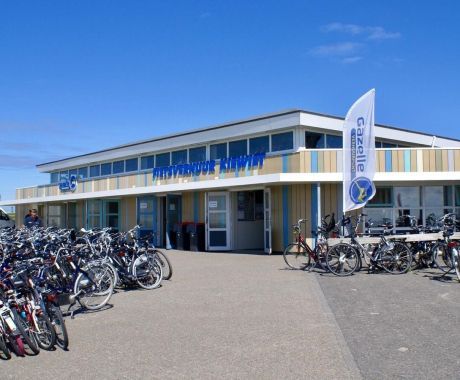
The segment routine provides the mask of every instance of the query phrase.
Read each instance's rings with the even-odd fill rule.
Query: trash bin
[[[170,235],[171,237],[171,245],[174,249],[183,250],[183,238],[182,227],[181,223],[175,223],[172,230]]]
[[[191,222],[185,222],[182,224],[183,244],[183,249],[186,250],[190,250],[190,229],[194,230],[192,226],[195,224]]]
[[[188,247],[190,251],[199,251],[198,246],[196,228],[197,224],[195,223],[189,223],[186,228],[186,231],[188,239],[189,247]]]
[[[190,229],[190,250],[193,251],[204,251],[205,249],[205,227],[204,223],[194,223],[192,228],[191,226]]]

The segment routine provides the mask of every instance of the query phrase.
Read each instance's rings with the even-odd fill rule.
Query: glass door
[[[271,221],[271,194],[270,189],[265,189],[264,192],[264,249],[265,253],[272,254],[272,244]]]
[[[158,246],[158,239],[159,237],[157,229],[157,199],[154,195],[150,197],[137,197],[137,224],[140,225],[140,236],[142,237],[147,235],[151,233],[154,235],[154,244]]]
[[[230,197],[228,192],[212,192],[207,194],[206,208],[207,232],[207,242],[208,250],[230,250],[230,239],[229,216],[230,212],[229,201]]]

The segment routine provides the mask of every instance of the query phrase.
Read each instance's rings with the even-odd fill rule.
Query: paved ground
[[[360,273],[348,278],[286,270],[281,256],[265,256],[223,253],[201,254],[170,251],[169,255],[174,265],[174,279],[155,291],[123,291],[113,296],[113,308],[93,314],[81,314],[67,322],[71,340],[70,351],[41,352],[37,357],[15,358],[0,363],[0,378],[39,378],[53,379],[68,378],[153,379],[157,378],[178,379],[238,378],[261,379],[385,379],[406,378],[417,379],[440,378],[457,379],[460,368],[459,342],[460,286],[457,282],[441,282],[433,279],[434,272],[426,271],[400,276]]]
[[[360,374],[333,316],[323,296],[315,275],[285,270],[280,256],[265,256],[217,253],[205,254],[169,252],[175,271],[171,282],[166,282],[162,288],[152,291],[136,291],[120,292],[113,297],[113,308],[97,313],[81,315],[67,322],[71,341],[70,351],[41,352],[37,357],[16,358],[0,363],[0,378],[27,379],[89,378],[132,379],[168,378],[173,379],[189,378],[200,379],[215,378],[286,379],[313,378],[344,379],[360,378]]]

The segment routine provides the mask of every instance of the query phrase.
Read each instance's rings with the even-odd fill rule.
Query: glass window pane
[[[393,206],[392,197],[392,188],[390,187],[377,187],[375,196],[368,202],[368,206],[371,207]]]
[[[327,135],[326,138],[326,146],[327,148],[336,149],[341,149],[343,146],[342,136],[332,135]]]
[[[382,142],[381,141],[377,141],[376,139],[375,143],[375,147],[377,148],[381,148],[382,146]]]
[[[156,160],[155,167],[160,167],[169,166],[170,164],[170,154],[169,152],[167,153],[157,154],[156,156]]]
[[[235,141],[229,142],[229,157],[237,157],[245,155],[247,155],[247,140],[237,140],[239,141]]]
[[[101,207],[101,201],[97,200],[93,200],[95,201],[88,201],[88,214],[91,215],[96,214],[94,215],[99,215],[101,211],[100,209]]]
[[[79,179],[83,179],[88,177],[88,168],[86,167],[82,167],[78,169],[78,177]]]
[[[113,162],[113,174],[123,173],[124,171],[124,161],[117,161]]]
[[[55,183],[59,182],[59,173],[57,172],[53,172],[55,173],[50,173],[50,183]]]
[[[325,141],[324,134],[312,132],[306,132],[305,135],[305,147],[308,149],[323,149],[325,146]]]
[[[261,137],[257,137],[249,139],[249,152],[250,154],[261,153],[269,152],[269,136],[259,136]]]
[[[126,172],[137,171],[138,169],[138,160],[137,158],[133,158],[125,161],[125,170]]]
[[[381,225],[391,223],[393,223],[393,208],[366,208],[364,212],[367,215],[366,220],[367,223],[374,223],[370,228],[377,228]]]
[[[67,179],[69,174],[68,175],[68,171],[61,171],[60,174],[60,180],[65,179]]]
[[[213,160],[225,158],[227,157],[227,144],[225,143],[219,143],[221,144],[216,144],[210,145],[210,159]]]
[[[444,187],[442,186],[427,186],[424,188],[425,206],[428,207],[433,207],[444,206]]]
[[[420,196],[420,187],[416,186],[411,187],[394,187],[395,203],[395,207],[408,207],[406,208],[415,207],[420,207],[421,203],[420,202],[421,197]]]
[[[396,144],[389,143],[383,142],[382,145],[383,148],[396,148]]]
[[[77,176],[78,172],[78,171],[76,168],[74,169],[69,170],[69,177],[73,175],[73,176]]]
[[[408,228],[423,224],[422,217],[422,210],[415,208],[408,208],[396,210],[396,227],[404,228]],[[413,218],[411,217],[415,217],[415,221]]]
[[[106,202],[106,213],[109,214],[118,214],[118,209],[119,203],[116,201],[108,201],[110,202]]]
[[[209,228],[226,228],[226,212],[218,212],[214,213],[210,213],[209,216]]]
[[[453,190],[452,186],[444,186],[444,206],[453,206]]]
[[[273,152],[293,149],[293,132],[285,132],[283,133],[275,134],[271,135],[272,149]]]
[[[105,164],[101,164],[101,174],[102,176],[106,175],[110,175],[112,171],[112,163],[103,163]]]
[[[436,208],[431,208],[431,207],[425,209],[425,226],[430,227],[441,227],[441,223],[438,223],[438,220],[446,214],[448,213],[452,213],[454,209],[448,208],[444,208],[440,207]]]
[[[141,170],[144,170],[154,168],[154,157],[153,155],[151,156],[141,157]]]
[[[204,146],[202,147],[198,147],[189,149],[189,161],[190,163],[197,162],[206,161],[206,147]]]
[[[172,152],[172,155],[171,164],[174,165],[184,164],[187,163],[187,150],[179,150],[181,151],[176,151]]]
[[[455,186],[455,206],[460,206],[460,186]]]
[[[100,176],[100,165],[92,165],[94,166],[90,166],[90,177],[95,177]]]

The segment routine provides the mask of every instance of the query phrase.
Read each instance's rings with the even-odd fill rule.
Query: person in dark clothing
[[[31,212],[33,210],[29,209],[28,212],[24,217],[24,223],[23,223],[25,226],[26,220],[29,216],[30,218]]]
[[[42,221],[38,216],[37,211],[36,209],[32,209],[31,211],[30,209],[30,214],[25,218],[24,223],[25,227],[30,228],[38,227],[42,227]]]

